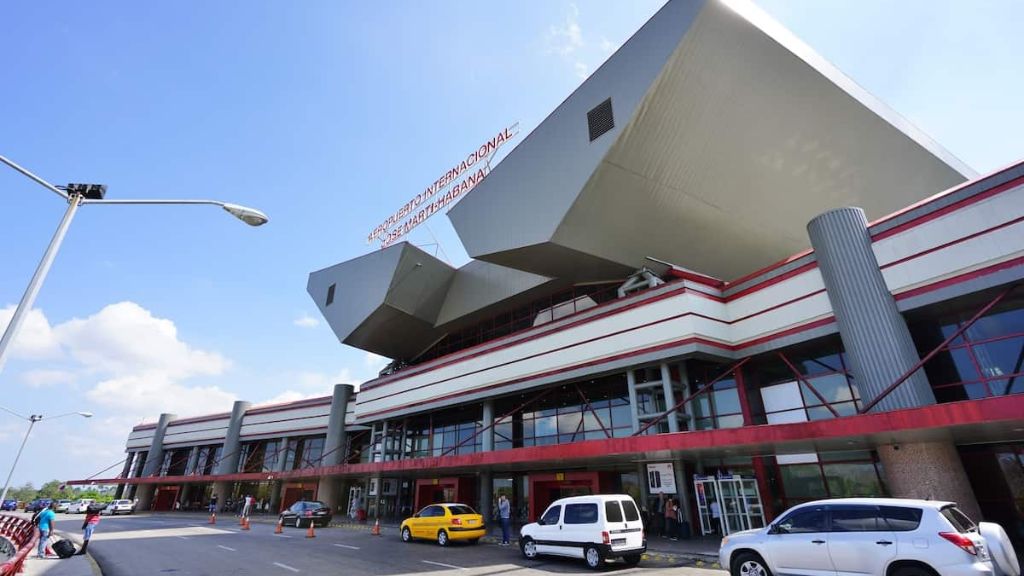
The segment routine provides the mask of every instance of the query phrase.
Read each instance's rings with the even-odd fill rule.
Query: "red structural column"
[[[774,495],[767,477],[767,467],[762,456],[753,456],[752,463],[766,522],[771,522],[775,515],[774,510]],[[735,369],[734,379],[735,377],[745,427],[755,425],[747,394],[747,389],[742,366]]]

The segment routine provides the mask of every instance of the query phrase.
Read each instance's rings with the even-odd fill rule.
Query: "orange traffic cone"
[[[279,520],[275,528],[274,532],[275,534],[279,534],[283,533],[283,521],[280,517]]]
[[[314,523],[311,519],[306,535],[306,538],[314,538],[315,536]]]
[[[56,554],[52,548],[51,547],[49,542],[48,541],[45,547],[45,555],[48,556],[56,556]]]
[[[209,524],[216,524],[216,513],[211,513],[209,520]]]
[[[378,519],[376,519],[370,535],[379,536],[381,535],[380,525],[379,522],[379,517]]]
[[[244,516],[241,516],[239,520],[239,525],[244,527],[246,519]]]
[[[246,530],[246,531],[250,530],[250,526],[249,521],[247,517],[243,517],[242,530]]]

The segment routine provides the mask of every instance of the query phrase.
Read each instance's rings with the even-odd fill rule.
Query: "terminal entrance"
[[[565,472],[567,473],[533,474],[529,475],[529,521],[535,521],[551,503],[561,498],[602,493],[603,487],[611,487],[610,478],[602,478],[605,474],[594,472]]]
[[[737,475],[717,476],[706,476],[694,475],[694,488],[702,535],[726,535],[745,530],[765,527],[764,513],[756,478]]]

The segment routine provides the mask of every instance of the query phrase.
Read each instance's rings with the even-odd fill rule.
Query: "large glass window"
[[[782,464],[789,461],[781,456],[777,456],[778,476],[781,481],[779,495],[785,508],[799,503],[822,498],[869,497],[878,497],[885,496],[884,486],[881,479],[880,467],[873,453],[868,451],[807,453],[800,463]]]
[[[939,403],[1013,394],[1024,392],[1024,298],[1016,296],[1001,303],[985,316],[980,318],[924,366]],[[926,354],[961,327],[992,297],[992,292],[917,311],[910,316],[911,331],[920,354]]]
[[[705,392],[696,397],[688,403],[688,409],[694,420],[694,429],[698,430],[741,427],[743,423],[743,415],[735,375],[720,377],[722,373],[728,366],[699,361],[687,361],[687,369],[690,386],[689,394],[695,394],[709,383],[718,378],[711,390]]]

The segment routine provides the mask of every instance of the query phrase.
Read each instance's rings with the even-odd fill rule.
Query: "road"
[[[273,524],[252,523],[250,531],[241,531],[234,518],[223,518],[213,527],[196,516],[144,515],[103,517],[88,550],[107,576],[190,575],[200,576],[321,574],[395,576],[418,574],[456,574],[468,576],[524,576],[562,574],[592,574],[582,562],[552,557],[532,562],[522,558],[517,548],[481,543],[476,545],[456,544],[443,548],[429,542],[403,543],[396,532],[374,537],[366,531],[337,527],[317,529],[315,538],[305,538],[306,529],[285,528],[284,534],[275,536]],[[619,563],[609,564],[604,573],[619,575],[652,575],[725,576],[723,571],[698,568],[686,561],[667,561],[650,559],[632,569]],[[57,530],[80,534],[81,516],[58,515]]]

